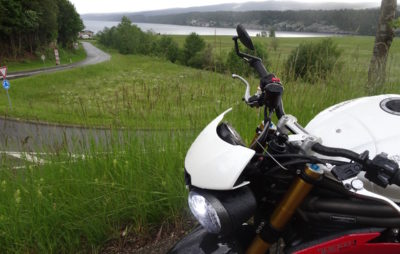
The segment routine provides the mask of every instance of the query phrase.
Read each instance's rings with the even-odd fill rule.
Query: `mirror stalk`
[[[233,39],[235,44],[235,48],[237,55],[245,60],[250,64],[252,64],[257,61],[262,61],[261,59],[255,56],[254,56],[241,52],[240,51],[238,43],[238,36],[235,36],[231,39]]]

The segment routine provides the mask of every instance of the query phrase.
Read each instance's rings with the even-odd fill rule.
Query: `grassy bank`
[[[183,177],[183,162],[186,151],[201,128],[224,110],[232,106],[235,110],[227,116],[248,143],[260,119],[258,110],[246,107],[241,100],[245,88],[240,82],[232,80],[229,74],[223,75],[189,68],[169,63],[164,60],[141,56],[123,56],[112,52],[111,62],[67,71],[11,81],[10,97],[13,102],[13,110],[8,109],[6,96],[3,91],[0,95],[0,111],[2,115],[38,120],[63,123],[153,129],[148,134],[132,135],[132,131],[126,130],[123,138],[110,138],[107,146],[93,142],[93,146],[80,158],[70,156],[60,148],[57,154],[47,155],[45,165],[27,164],[25,168],[13,169],[6,159],[0,164],[0,253],[80,253],[97,252],[107,240],[121,237],[121,232],[138,235],[145,235],[153,225],[174,224],[180,218],[186,205]],[[344,37],[335,39],[343,50],[341,71],[337,70],[326,80],[312,85],[302,82],[283,82],[285,86],[284,102],[287,113],[297,116],[303,125],[322,109],[341,101],[365,95],[363,87],[373,43],[373,37]],[[271,70],[280,75],[283,71],[284,59],[301,40],[318,40],[314,39],[279,39],[278,51],[270,50]],[[400,71],[400,46],[395,39],[389,61],[390,75],[383,92],[400,93]],[[258,79],[250,79],[254,93]],[[232,43],[229,37],[222,37],[225,43]],[[268,44],[270,39],[259,39]]]
[[[0,62],[0,66],[7,66],[8,70],[8,73],[23,71],[33,70],[43,68],[52,67],[56,66],[55,61],[54,53],[55,52],[51,51],[47,53],[52,55],[46,57],[45,62],[38,56],[30,56],[16,61],[11,59],[7,60],[3,60]],[[68,50],[60,48],[59,50],[60,62],[62,64],[68,64],[78,62],[84,60],[86,57],[86,53],[81,44],[77,50]]]

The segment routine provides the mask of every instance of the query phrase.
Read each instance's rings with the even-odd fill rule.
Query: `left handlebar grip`
[[[263,78],[269,75],[269,74],[262,62],[261,59],[258,59],[253,61],[250,64],[256,71],[259,75],[261,79],[262,78]]]

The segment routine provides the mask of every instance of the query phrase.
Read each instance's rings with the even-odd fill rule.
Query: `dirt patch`
[[[118,239],[114,239],[108,242],[100,252],[100,253],[105,254],[126,254],[130,253],[139,254],[165,254],[168,250],[174,246],[176,242],[192,230],[195,226],[196,222],[192,220],[186,220],[181,223],[172,227],[170,226],[161,226],[158,230],[154,230],[146,236],[139,236],[132,234],[124,235],[123,231]]]

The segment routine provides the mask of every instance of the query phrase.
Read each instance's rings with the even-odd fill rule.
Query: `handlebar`
[[[263,88],[263,81],[268,80],[270,76],[276,77],[271,73],[269,73],[263,64],[261,59],[255,56],[250,55],[242,52],[240,52],[238,42],[239,36],[235,36],[232,38],[234,42],[236,54],[247,62],[248,62],[251,67],[255,69],[259,76],[261,81],[260,84],[262,90]],[[265,90],[260,94],[256,94],[250,97],[249,92],[250,88],[247,81],[242,78],[236,75],[232,75],[233,78],[238,78],[246,84],[246,90],[244,98],[246,104],[252,107],[256,106],[257,107],[264,105],[265,95],[264,97]],[[277,116],[279,120],[285,113],[283,108],[283,104],[281,98],[282,92],[280,95],[276,97],[276,101],[273,106],[270,110],[275,110]]]
[[[260,77],[260,79],[267,77],[269,74],[262,62],[261,59],[251,59],[249,63],[251,67],[253,67],[259,75]]]
[[[370,181],[384,188],[388,185],[393,184],[400,186],[400,173],[399,164],[395,161],[388,158],[387,154],[382,153],[377,155],[371,160],[368,157],[368,152],[366,151],[360,154],[354,152],[346,149],[338,148],[327,147],[317,143],[312,146],[313,151],[323,155],[337,157],[343,157],[360,164],[362,166],[362,170],[366,172],[365,177]]]

